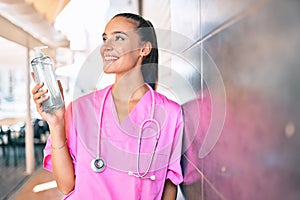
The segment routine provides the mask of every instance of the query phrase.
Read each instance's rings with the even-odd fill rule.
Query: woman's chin
[[[114,73],[115,69],[115,67],[111,61],[110,63],[108,63],[104,64],[103,69],[104,72],[107,73]]]

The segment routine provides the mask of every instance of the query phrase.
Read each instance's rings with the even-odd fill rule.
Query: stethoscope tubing
[[[138,147],[137,164],[136,168],[137,172],[135,173],[131,171],[128,172],[129,175],[132,175],[136,177],[145,179],[148,178],[152,180],[155,180],[155,176],[147,177],[146,176],[149,172],[154,159],[154,157],[160,136],[161,130],[159,122],[155,119],[154,118],[155,103],[154,92],[152,88],[147,84],[146,84],[149,89],[151,93],[151,101],[152,99],[151,105],[150,118],[146,119],[140,124],[139,128],[138,141],[137,143]],[[144,173],[140,174],[140,167],[141,147],[141,141],[142,139],[144,126],[150,122],[151,124],[151,122],[155,124],[156,126],[157,131],[155,141],[151,155],[150,161],[148,164],[147,168]],[[98,134],[97,152],[96,156],[97,156],[94,160],[98,158],[100,158],[104,161],[101,157],[101,138],[102,132],[101,130],[103,118],[103,112],[106,100],[110,91],[111,91],[112,86],[110,86],[105,92],[101,103],[100,110]],[[100,172],[98,171],[93,168],[94,172]],[[99,171],[102,172],[103,170]]]

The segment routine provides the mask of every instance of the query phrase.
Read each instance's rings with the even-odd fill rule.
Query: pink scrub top
[[[158,143],[150,169],[145,178],[139,178],[128,174],[129,171],[142,174],[146,171],[151,161],[151,157],[158,131],[154,123],[147,122],[144,127],[140,147],[140,156],[138,153],[139,126],[146,119],[150,118],[152,103],[151,91],[149,90],[141,99],[130,113],[126,119],[120,124],[118,119],[116,110],[112,95],[110,91],[111,85],[101,90],[89,94],[79,98],[71,103],[68,107],[65,113],[67,142],[70,154],[72,158],[75,171],[76,180],[74,190],[64,197],[64,199],[80,200],[103,199],[107,200],[112,199],[128,199],[132,200],[139,199],[161,199],[166,178],[170,180],[176,185],[179,185],[183,180],[182,172],[180,164],[180,160],[182,147],[183,121],[181,107],[176,103],[170,100],[153,90],[155,102],[154,117],[158,122],[160,126],[160,135]],[[51,139],[49,137],[44,150],[44,168],[52,172],[51,155]],[[107,166],[103,172],[99,173],[93,171],[90,166],[91,161],[98,156],[102,157],[105,161]],[[100,118],[100,111],[103,101],[103,114]],[[148,179],[151,175],[155,175],[155,180]],[[103,99],[106,91],[108,91],[105,101]],[[139,167],[138,164],[138,155],[139,157]]]

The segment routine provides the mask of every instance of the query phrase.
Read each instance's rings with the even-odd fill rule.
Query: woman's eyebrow
[[[126,32],[120,31],[115,31],[111,33],[111,35],[120,34],[122,34],[128,37],[128,34],[124,33]],[[103,37],[107,36],[107,34],[105,33],[103,33],[102,36]]]

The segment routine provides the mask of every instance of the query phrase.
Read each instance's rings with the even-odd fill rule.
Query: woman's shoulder
[[[181,110],[181,107],[179,103],[175,101],[163,94],[159,92],[155,91],[154,90],[155,100],[156,104],[160,104],[164,106],[164,108],[168,108],[177,110]]]
[[[99,106],[99,102],[103,97],[105,93],[106,89],[108,89],[109,86],[102,89],[96,90],[81,96],[74,100],[69,103],[66,110],[67,115],[77,116],[81,117],[90,113],[93,113],[98,106]]]
[[[110,87],[112,86],[107,86],[104,88],[95,90],[81,96],[74,100],[73,103],[82,102],[92,100],[96,97],[97,98],[102,98],[106,90]]]
[[[70,106],[74,107],[92,105],[96,102],[94,101],[97,100],[102,99],[105,93],[105,91],[111,86],[107,86],[107,87],[101,89],[95,90],[86,94],[83,95],[77,98],[70,103]]]

